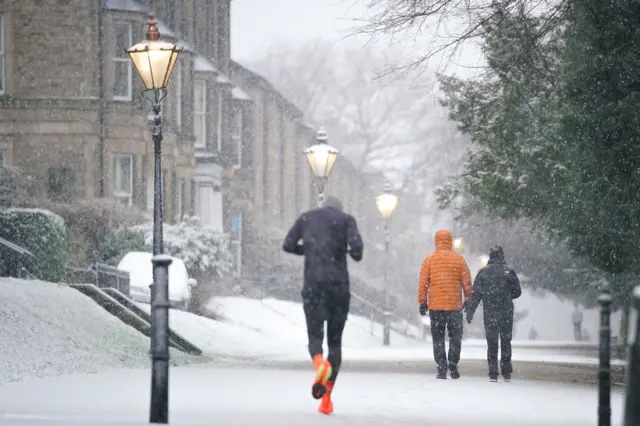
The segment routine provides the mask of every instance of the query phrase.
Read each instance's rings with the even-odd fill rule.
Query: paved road
[[[532,361],[514,361],[514,377],[525,380],[566,383],[593,384],[597,383],[598,366],[591,364],[571,364],[554,362]],[[405,373],[426,375],[428,377],[435,376],[437,372],[434,360],[426,357],[422,359],[376,360],[344,360],[342,369],[346,372],[373,373]],[[291,369],[308,371],[310,362],[306,360],[256,360],[244,362],[238,366],[243,367],[248,363],[261,368],[278,369]],[[459,364],[460,370],[463,375],[470,377],[487,378],[488,369],[486,360],[474,359],[462,359]],[[624,382],[624,368],[620,366],[611,366],[611,373],[614,386],[621,386]]]
[[[253,426],[280,425],[284,426],[315,425],[349,426],[366,425],[501,426],[583,426],[596,425],[596,389],[592,386],[563,384],[547,382],[515,381],[511,383],[489,383],[486,379],[467,377],[457,380],[437,381],[429,374],[367,373],[345,372],[338,383],[334,397],[336,412],[330,419],[316,412],[317,403],[309,395],[310,371],[269,369],[252,367],[201,365],[171,369],[171,425]],[[0,386],[0,426],[32,426],[145,425],[148,415],[149,371],[119,370],[91,375],[83,375],[28,381]],[[614,424],[620,424],[622,399],[619,391],[614,391]]]

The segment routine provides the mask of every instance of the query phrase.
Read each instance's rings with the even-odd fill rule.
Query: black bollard
[[[603,285],[601,294],[598,299],[600,307],[600,330],[599,353],[598,397],[598,426],[611,426],[611,407],[610,403],[611,397],[611,372],[610,368],[611,344],[611,333],[610,322],[612,298],[608,284]]]
[[[640,317],[640,285],[634,289],[628,325],[627,345],[626,386],[626,393],[624,419],[624,426],[633,426],[640,425],[640,323],[639,325]]]

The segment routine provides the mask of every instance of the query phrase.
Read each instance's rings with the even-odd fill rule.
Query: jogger
[[[326,284],[320,294],[309,296],[302,301],[306,320],[308,337],[308,348],[312,359],[317,355],[323,355],[323,344],[326,324],[326,328],[328,352],[327,361],[332,365],[332,373],[328,380],[331,382],[336,380],[342,360],[342,336],[349,310],[350,294],[342,289],[340,284]]]
[[[285,238],[283,251],[305,257],[304,270],[304,282],[302,291],[303,305],[307,326],[309,352],[315,366],[315,376],[312,388],[312,397],[323,400],[318,409],[321,413],[330,414],[334,411],[331,396],[342,361],[342,335],[348,315],[350,298],[349,277],[347,266],[347,253],[356,261],[361,261],[363,254],[363,243],[354,218],[344,212],[340,201],[332,196],[327,196],[323,207],[303,213],[297,220]],[[327,323],[327,344],[329,351],[327,359],[323,358],[323,346],[325,322]]]
[[[457,365],[460,359],[462,335],[463,333],[463,318],[462,311],[438,311],[430,310],[429,315],[430,319],[434,358],[439,373],[446,374],[448,367],[451,371],[453,376],[457,376]],[[449,342],[449,346],[448,357],[445,351],[445,331],[448,332]]]

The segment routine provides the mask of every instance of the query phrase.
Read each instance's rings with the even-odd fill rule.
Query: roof
[[[185,41],[178,39],[175,32],[173,31],[160,20],[156,19],[158,29],[162,38],[168,38],[173,40],[186,51],[195,54],[194,65],[195,72],[208,72],[217,74],[217,82],[223,84],[230,84],[234,86],[233,90],[235,99],[248,100],[252,99],[243,91],[232,83],[230,78],[219,71],[212,62],[195,50],[195,48]],[[104,7],[109,10],[123,11],[141,13],[148,13],[148,7],[135,0],[104,0]]]
[[[294,104],[290,101],[269,82],[266,78],[237,62],[232,60],[230,63],[230,67],[232,71],[237,73],[247,79],[253,85],[273,95],[280,101],[284,103],[287,111],[295,117],[303,117],[303,112]]]
[[[194,70],[197,72],[207,72],[220,73],[213,64],[202,55],[196,54],[194,61]]]
[[[242,100],[251,100],[250,96],[237,86],[234,86],[232,90],[232,95],[233,99]]]
[[[104,7],[109,10],[113,10],[135,12],[146,12],[147,8],[141,5],[135,0],[104,0]]]

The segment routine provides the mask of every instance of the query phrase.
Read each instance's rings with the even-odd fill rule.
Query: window
[[[222,131],[223,109],[223,96],[221,91],[219,91],[217,97],[217,148],[218,152],[222,152]]]
[[[48,196],[54,199],[69,200],[73,195],[75,184],[75,174],[73,170],[69,168],[50,168],[48,171]]]
[[[242,212],[238,211],[232,213],[231,218],[231,245],[233,254],[234,262],[234,272],[236,277],[240,277],[242,274],[242,247],[243,217]]]
[[[177,62],[175,72],[176,91],[175,108],[175,122],[177,129],[181,129],[182,119],[182,66],[181,62]]]
[[[178,179],[177,174],[173,171],[172,178],[172,184],[174,200],[173,200],[175,219],[178,222],[182,220],[184,215],[183,195],[184,191],[184,179]]]
[[[200,148],[204,148],[206,144],[206,84],[204,80],[196,80],[194,83],[194,125],[195,147]]]
[[[236,161],[236,165],[238,168],[242,167],[242,149],[243,141],[242,143],[243,125],[243,109],[238,107],[234,108],[233,125],[231,137],[233,142],[233,154]]]
[[[132,205],[133,201],[133,156],[129,154],[119,154],[115,156],[114,165],[114,197],[124,205]]]
[[[6,151],[2,150],[0,150],[0,166],[5,166],[7,162],[6,157]]]
[[[113,100],[130,101],[132,98],[132,68],[129,56],[125,51],[133,45],[132,28],[131,23],[127,22],[115,22],[115,49],[113,61],[114,63],[114,73]]]
[[[0,13],[0,94],[4,94],[5,88],[4,81],[5,83],[5,69],[4,46],[4,15]]]

